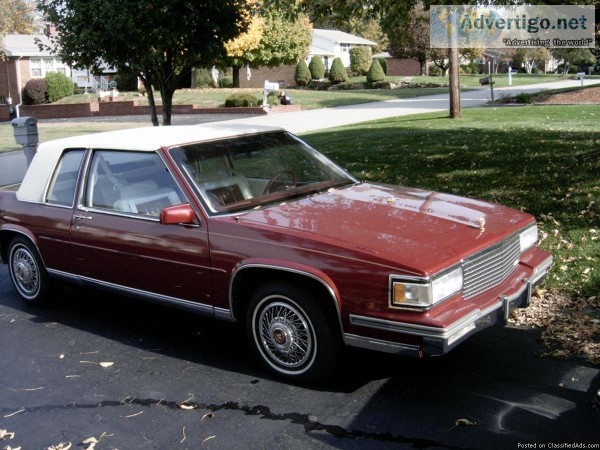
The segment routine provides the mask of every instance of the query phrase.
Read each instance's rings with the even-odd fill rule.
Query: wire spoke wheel
[[[257,320],[260,328],[260,339],[265,352],[272,359],[283,366],[290,368],[297,368],[305,364],[311,354],[313,347],[313,340],[307,320],[299,311],[286,303],[276,302],[268,305],[261,312]]]
[[[336,328],[332,323],[332,318],[319,303],[322,299],[313,293],[294,285],[281,282],[273,282],[260,287],[254,292],[250,301],[246,319],[247,332],[254,352],[264,365],[278,376],[299,381],[313,381],[330,374],[337,362],[341,341]]]
[[[8,263],[11,280],[20,297],[26,302],[34,304],[42,303],[47,299],[49,292],[50,280],[34,245],[28,240],[22,237],[16,237],[11,243],[9,249],[9,259]]]

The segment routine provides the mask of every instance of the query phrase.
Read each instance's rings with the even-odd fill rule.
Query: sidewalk
[[[229,120],[233,123],[252,125],[266,125],[282,127],[294,133],[298,134],[373,120],[422,113],[444,111],[449,110],[449,94],[440,94],[407,99],[396,99],[386,101],[322,109],[301,111]],[[18,182],[22,179],[26,170],[25,154],[21,151],[16,152],[0,153],[0,186]],[[559,82],[512,87],[497,88],[493,91],[495,99],[524,92],[537,92],[545,90],[581,86],[581,82],[577,80],[567,80]],[[461,92],[461,108],[481,106],[492,100],[489,88]],[[600,79],[584,80],[584,86],[600,84]]]

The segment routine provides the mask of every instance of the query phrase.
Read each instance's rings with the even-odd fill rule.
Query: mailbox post
[[[36,152],[39,140],[37,124],[38,120],[36,118],[24,116],[13,119],[11,122],[16,143],[22,145],[27,161],[27,166],[29,166]]]

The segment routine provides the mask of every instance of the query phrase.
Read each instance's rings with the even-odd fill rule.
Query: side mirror
[[[160,215],[160,220],[161,224],[167,225],[174,224],[182,224],[199,225],[199,222],[195,213],[191,206],[188,204],[182,204],[164,208]]]

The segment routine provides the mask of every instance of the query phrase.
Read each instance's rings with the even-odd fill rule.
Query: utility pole
[[[448,53],[449,63],[449,72],[450,94],[450,118],[461,118],[460,93],[460,76],[458,48],[454,47],[449,49]]]

